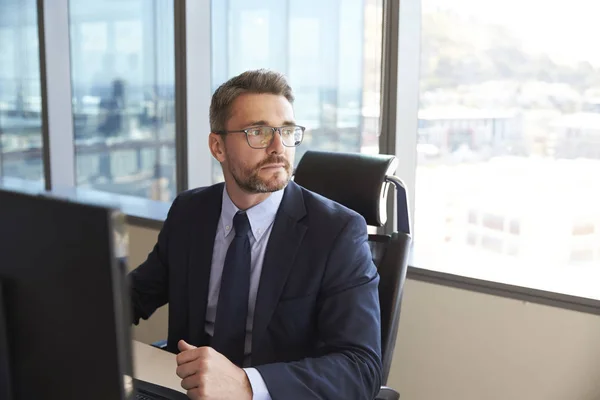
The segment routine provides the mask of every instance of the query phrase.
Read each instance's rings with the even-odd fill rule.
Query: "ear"
[[[210,133],[209,138],[209,148],[214,158],[221,163],[225,162],[226,156],[224,138],[223,136],[215,133]]]

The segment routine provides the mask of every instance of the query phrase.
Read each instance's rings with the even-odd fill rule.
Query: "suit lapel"
[[[197,345],[204,345],[206,311],[213,250],[218,223],[221,212],[223,184],[219,184],[208,188],[198,196],[193,207],[195,212],[191,222],[190,235],[190,253],[188,264],[189,332],[190,343]]]
[[[257,349],[280,298],[289,273],[293,265],[296,254],[306,231],[306,226],[297,222],[306,214],[302,192],[298,185],[291,181],[285,190],[281,205],[277,213],[267,246],[258,290],[254,316],[252,348]]]

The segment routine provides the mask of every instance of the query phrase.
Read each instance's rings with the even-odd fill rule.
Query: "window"
[[[0,177],[12,177],[36,181],[43,183],[44,179],[42,156],[42,146],[41,87],[39,53],[36,0],[24,0],[22,1],[0,1]]]
[[[175,88],[173,0],[142,0],[100,1],[70,0],[70,23],[74,126],[76,161],[76,180],[78,186],[114,193],[144,197],[156,200],[169,201],[176,195],[175,122],[174,100]]]
[[[483,217],[482,225],[487,228],[492,230],[503,231],[504,229],[504,218],[501,216],[494,215],[488,214],[484,214]]]
[[[519,235],[520,233],[520,221],[515,219],[514,219],[510,221],[509,230],[511,234],[515,235]]]
[[[600,277],[597,234],[593,223],[600,220],[600,192],[597,177],[600,171],[600,56],[594,50],[593,38],[600,34],[596,18],[600,10],[595,2],[576,0],[568,2],[544,2],[536,0],[510,0],[499,2],[488,0],[423,0],[419,126],[419,138],[415,210],[415,264],[420,267],[558,292],[600,298],[596,283]],[[451,212],[454,223],[470,227],[468,235],[460,230],[454,232],[453,240],[447,241],[444,223]]]
[[[296,97],[294,107],[298,123],[307,127],[303,144],[297,149],[296,162],[300,160],[306,149],[379,153],[379,132],[382,30],[382,0],[214,0],[212,4],[212,62],[213,90],[228,79],[246,70],[262,68],[274,69],[287,75]],[[223,180],[220,166],[215,162],[212,175],[215,181]]]
[[[572,235],[575,236],[580,236],[593,235],[595,231],[595,227],[593,223],[587,222],[589,223],[584,223],[573,225],[572,230]]]

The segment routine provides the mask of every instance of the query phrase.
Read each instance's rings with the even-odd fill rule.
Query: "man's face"
[[[224,146],[224,160],[221,161],[226,175],[230,175],[241,189],[249,193],[268,193],[283,189],[291,179],[295,153],[295,147],[287,147],[283,145],[281,135],[276,131],[272,142],[267,148],[257,149],[250,147],[243,132],[237,133],[227,133],[223,138]],[[242,94],[232,104],[226,130],[235,131],[258,126],[264,126],[277,127],[295,124],[293,109],[291,104],[285,97],[271,94]]]

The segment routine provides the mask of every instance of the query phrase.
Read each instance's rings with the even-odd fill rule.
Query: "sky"
[[[600,0],[495,0],[422,0],[423,13],[439,9],[450,9],[462,14],[472,16],[483,22],[495,23],[505,26],[523,40],[524,49],[528,51],[547,53],[551,57],[557,61],[567,63],[576,63],[580,61],[587,61],[600,68],[600,53],[598,43],[600,36],[600,25],[598,21],[600,14]]]

